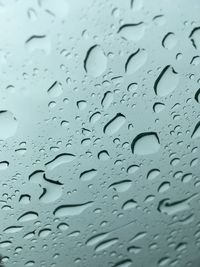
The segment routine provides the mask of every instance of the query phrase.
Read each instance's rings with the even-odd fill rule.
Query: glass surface
[[[0,0],[0,7],[0,210],[0,251],[3,267],[20,267],[24,266],[47,267],[192,267],[200,267],[200,170],[199,166],[200,122],[200,0],[194,0],[15,0]]]

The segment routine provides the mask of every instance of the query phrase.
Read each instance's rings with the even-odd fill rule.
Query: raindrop
[[[13,113],[7,110],[1,110],[0,113],[0,125],[1,129],[0,134],[0,139],[4,140],[15,135],[17,130],[18,125],[17,120],[14,116]]]
[[[138,49],[135,53],[131,54],[128,58],[125,65],[125,71],[128,75],[132,74],[137,71],[146,63],[147,59],[147,52],[143,49]]]
[[[161,71],[161,72],[156,80],[154,84],[154,88],[155,94],[160,96],[162,97],[166,96],[171,93],[177,88],[179,81],[179,76],[172,66],[168,65]]]
[[[160,142],[157,133],[153,132],[145,132],[136,136],[132,142],[131,146],[132,152],[133,154],[142,155],[146,155],[156,153],[160,148]]]
[[[120,129],[124,124],[126,120],[126,118],[123,114],[119,113],[117,113],[116,116],[111,119],[104,127],[103,132],[108,135],[112,135],[119,131]]]
[[[84,68],[86,72],[90,75],[94,77],[97,77],[103,74],[105,71],[107,67],[107,58],[99,45],[93,45],[88,51],[84,60]]]
[[[88,202],[80,204],[66,205],[62,205],[56,208],[53,213],[56,217],[71,216],[75,216],[79,215],[88,208],[93,205],[93,202],[91,201]]]
[[[144,23],[142,22],[138,22],[140,23],[130,24],[125,24],[120,27],[118,31],[118,32],[124,39],[129,40],[136,42],[140,40],[141,40],[144,35],[145,29]]]

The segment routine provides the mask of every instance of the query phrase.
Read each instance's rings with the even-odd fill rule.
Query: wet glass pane
[[[2,267],[20,267],[24,266],[49,267],[200,267],[200,178],[199,174],[200,112],[200,1],[195,0],[17,0],[0,0],[0,190],[0,252]]]

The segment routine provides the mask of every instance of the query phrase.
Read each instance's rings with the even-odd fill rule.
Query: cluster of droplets
[[[1,42],[0,59],[2,66],[2,80],[0,120],[0,172],[1,178],[0,203],[2,222],[0,228],[0,249],[2,265],[19,267],[24,266],[57,267],[72,266],[106,266],[111,267],[152,266],[198,266],[200,260],[197,256],[200,248],[200,219],[198,214],[199,198],[198,188],[200,184],[198,164],[199,160],[200,116],[199,112],[200,94],[198,73],[200,42],[200,25],[198,9],[185,1],[170,2],[136,0],[122,1],[82,1],[60,0],[59,4],[52,0],[40,0],[25,3],[15,2],[12,7],[5,3],[1,5],[2,13],[1,24],[3,29],[11,29]],[[198,8],[198,2],[194,0]]]

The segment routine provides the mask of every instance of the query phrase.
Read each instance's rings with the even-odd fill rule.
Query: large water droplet
[[[100,242],[108,236],[108,233],[102,233],[95,235],[91,237],[86,241],[86,245],[90,246],[95,245]]]
[[[17,120],[14,116],[13,113],[7,110],[1,110],[0,113],[0,129],[1,127],[0,135],[0,139],[4,140],[10,137],[14,136],[17,130],[17,126],[18,126]]]
[[[97,174],[97,170],[95,169],[89,169],[91,170],[87,170],[81,173],[80,175],[80,179],[83,181],[89,181],[93,179]]]
[[[98,252],[106,249],[118,242],[118,238],[114,238],[107,240],[103,241],[100,243],[95,247],[95,251]]]
[[[47,54],[49,54],[51,50],[51,43],[49,39],[49,38],[44,35],[34,35],[32,36],[26,41],[26,45],[27,49],[31,52],[33,52],[37,50],[39,50]]]
[[[195,27],[197,28],[194,28],[189,36],[190,40],[191,40],[192,44],[196,49],[200,50],[200,27]]]
[[[51,97],[58,97],[63,93],[62,84],[56,81],[50,86],[50,87],[47,91],[48,95]]]
[[[45,165],[48,170],[52,170],[57,167],[63,164],[68,163],[74,160],[75,156],[75,155],[67,153],[64,153],[57,155],[54,159],[45,164]]]
[[[105,125],[103,130],[105,134],[109,135],[113,135],[114,134],[122,127],[126,120],[126,118],[123,114],[119,113],[117,113],[115,117],[114,117]]]
[[[124,39],[129,40],[136,42],[140,40],[143,36],[145,31],[145,27],[143,22],[139,22],[141,23],[131,24],[125,24],[120,27],[118,32]]]
[[[18,219],[19,222],[24,222],[34,220],[38,218],[38,213],[32,211],[28,211],[30,212],[27,212],[20,216]]]
[[[198,122],[194,128],[193,132],[191,136],[193,139],[199,138],[200,136],[200,122]]]
[[[147,59],[147,52],[143,49],[138,49],[135,53],[131,54],[127,60],[125,66],[125,72],[130,75],[131,74],[132,74],[141,68],[145,63]]]
[[[169,50],[173,49],[176,45],[177,44],[177,40],[175,34],[171,32],[170,32],[166,34],[162,41],[162,43],[163,47]]]
[[[175,90],[178,85],[179,81],[179,76],[172,66],[168,65],[161,71],[161,72],[155,82],[154,87],[155,94],[163,97],[166,96]]]
[[[97,77],[101,75],[106,70],[107,66],[107,58],[99,45],[93,45],[88,51],[85,58],[84,63],[84,68],[86,72],[90,75],[94,77]]]
[[[113,188],[114,189],[118,192],[121,193],[121,192],[125,192],[131,187],[132,183],[132,181],[130,180],[123,180],[121,181],[120,181],[113,183],[109,186],[109,188]]]
[[[81,213],[92,205],[93,205],[93,202],[91,201],[88,202],[80,204],[66,205],[62,205],[58,207],[53,211],[55,212],[53,212],[56,217],[71,216],[76,216],[81,214]]]
[[[131,146],[132,152],[133,153],[139,155],[144,155],[156,153],[160,148],[160,142],[157,133],[153,132],[145,132],[136,136],[132,142]]]

